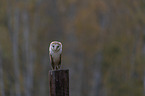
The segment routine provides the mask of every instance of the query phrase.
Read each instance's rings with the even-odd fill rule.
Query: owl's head
[[[56,53],[56,52],[61,51],[62,51],[62,46],[61,42],[56,41],[52,41],[54,42],[51,42],[50,46],[49,51],[52,51]]]

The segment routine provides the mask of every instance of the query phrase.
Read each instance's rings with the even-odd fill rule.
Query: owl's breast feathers
[[[59,62],[60,58],[60,54],[55,53],[53,54],[52,55],[54,62]]]
[[[59,64],[61,60],[60,61],[61,57],[60,58],[61,54],[59,53],[52,53],[54,54],[50,53],[51,57],[52,55],[53,61],[52,62],[56,65],[58,65]]]

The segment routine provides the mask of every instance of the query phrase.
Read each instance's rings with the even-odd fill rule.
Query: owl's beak
[[[57,50],[57,47],[55,47],[55,50]]]
[[[55,46],[54,51],[57,52],[57,47],[56,48]]]

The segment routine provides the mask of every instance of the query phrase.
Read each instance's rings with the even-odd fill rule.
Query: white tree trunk
[[[143,91],[145,96],[145,70],[144,68],[144,73],[143,82],[144,90]]]
[[[90,96],[100,96],[101,91],[100,93],[101,89],[101,85],[102,81],[101,83],[102,74],[101,70],[102,60],[102,53],[100,52],[101,53],[97,53],[94,59],[94,66],[93,67],[97,68],[93,71],[94,75],[93,73],[92,83],[92,87],[90,92]],[[103,94],[102,96],[104,96]]]
[[[18,42],[19,38],[18,40],[19,34],[19,9],[17,8],[15,8],[15,9],[14,13],[15,11],[14,16],[14,29],[12,39],[13,44],[12,42],[13,46],[12,44],[13,48],[13,60],[14,66],[15,80],[16,94],[16,96],[21,96],[20,86],[20,82],[19,78],[20,74],[19,68],[19,64],[18,49]]]
[[[8,0],[7,0],[8,2],[7,14],[8,18],[8,27],[12,42],[13,59],[14,66],[14,70],[15,78],[14,76],[15,80],[15,93],[16,95],[14,96],[21,96],[20,84],[19,75],[20,77],[19,65],[18,50],[18,44],[19,30],[19,8],[15,6],[14,11],[14,17],[12,14],[13,10],[12,9],[11,2]],[[12,21],[14,21],[14,26],[12,26]],[[13,18],[14,20],[11,19]]]
[[[15,91],[16,95],[14,96],[21,96],[20,87],[19,74],[20,76],[18,61],[19,57],[18,59],[18,39],[19,25],[19,9],[16,7],[15,6],[14,12],[14,16],[12,14],[12,10],[13,12],[11,4],[12,3],[8,0],[7,0],[8,2],[7,14],[8,20],[8,28],[10,35],[12,43],[13,58],[14,67],[14,71],[15,77],[14,76],[15,80],[15,89],[16,93]],[[13,16],[14,18],[14,26],[12,26],[12,22]]]
[[[0,47],[0,87],[1,91],[0,89],[1,96],[5,96],[4,84],[3,79],[3,71],[2,60],[2,56],[1,45]]]
[[[144,73],[143,82],[144,90],[143,91],[145,96],[145,67],[144,69]],[[145,58],[145,43],[144,41],[143,48],[143,54]],[[144,37],[145,35],[145,28],[144,30]]]
[[[30,62],[30,58],[32,54],[30,54],[29,47],[30,49],[29,44],[29,33],[30,29],[29,28],[28,13],[26,9],[25,8],[22,14],[23,18],[22,16],[23,22],[23,36],[24,40],[23,40],[24,54],[23,55],[25,56],[25,60],[26,70],[24,73],[25,74],[24,77],[25,81],[24,79],[24,86],[25,90],[24,88],[25,94],[27,96],[31,96],[31,90],[30,92],[31,88],[31,77],[30,77],[32,73],[31,72],[32,67]]]
[[[34,30],[31,33],[32,33],[31,35],[30,33],[30,27],[29,18],[28,14],[29,16],[27,9],[25,8],[22,14],[23,26],[23,47],[25,59],[26,71],[24,73],[25,75],[24,76],[25,80],[24,81],[25,95],[28,96],[32,96],[33,94],[32,95],[33,84],[34,68],[34,63],[36,55],[35,48],[33,48],[33,44],[35,47],[35,44],[37,40],[37,27],[38,27],[36,23],[39,23],[37,22],[38,18],[38,14],[35,14],[34,17],[34,25],[32,29]],[[32,35],[31,39],[30,37]]]

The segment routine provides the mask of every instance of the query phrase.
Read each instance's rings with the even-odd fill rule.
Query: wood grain
[[[69,70],[50,70],[49,73],[49,91],[50,89],[49,93],[50,91],[50,96],[69,96]]]

